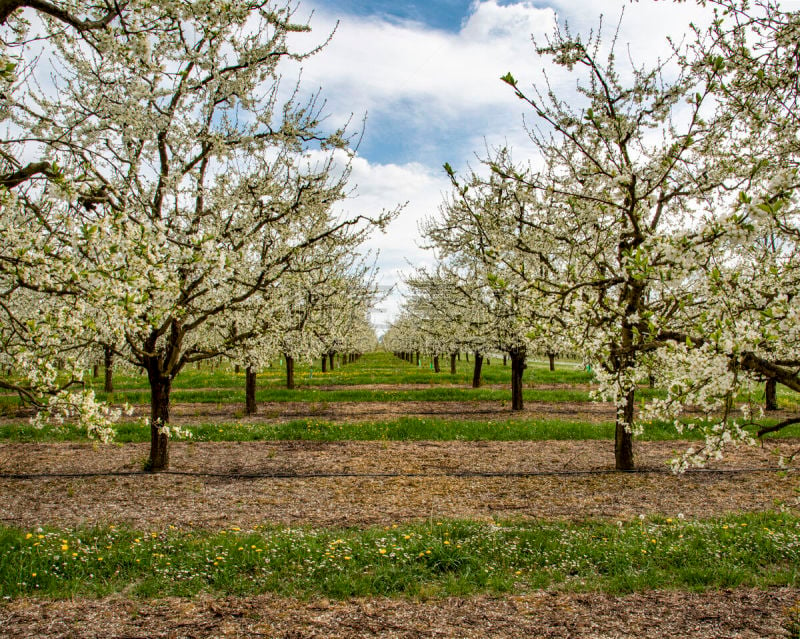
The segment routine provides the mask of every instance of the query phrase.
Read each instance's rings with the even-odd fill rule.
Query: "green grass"
[[[152,532],[115,528],[29,531],[0,527],[0,591],[4,597],[39,595],[50,597],[101,596],[122,591],[141,597],[190,596],[203,592],[238,595],[272,592],[293,596],[441,596],[557,589],[619,593],[668,588],[703,590],[712,588],[794,586],[800,585],[800,518],[787,514],[746,514],[708,520],[654,519],[624,523],[590,521],[575,523],[543,522],[491,524],[462,521],[435,521],[382,528],[341,530],[271,527],[244,532],[234,527],[217,532],[172,530]]]
[[[614,422],[589,422],[537,419],[523,420],[451,420],[436,418],[404,417],[396,420],[356,422],[334,422],[311,418],[279,423],[265,423],[241,421],[219,422],[200,422],[189,427],[195,441],[273,441],[296,440],[327,441],[532,441],[555,440],[608,440],[614,437]],[[0,424],[0,441],[21,442],[88,441],[85,431],[73,425],[66,425],[58,429],[37,429],[26,422]],[[638,440],[647,441],[697,440],[703,436],[699,431],[685,431],[681,435],[670,423],[660,422],[648,426]],[[150,437],[149,429],[139,422],[121,422],[117,427],[116,443],[147,442]],[[767,438],[800,438],[800,425],[793,425],[777,433],[769,434]]]
[[[295,364],[295,383],[305,386],[352,385],[375,384],[471,384],[473,361],[466,362],[463,354],[455,375],[451,375],[449,369],[449,358],[442,359],[442,372],[437,374],[431,368],[430,358],[423,358],[420,368],[384,352],[364,354],[357,362],[340,367],[338,357],[335,370],[322,373],[319,359],[312,363],[300,361]],[[173,389],[229,388],[235,389],[244,387],[245,374],[243,370],[236,374],[233,367],[226,363],[216,367],[205,365],[199,369],[191,367],[184,368],[173,382]],[[555,371],[549,371],[547,363],[530,359],[525,374],[525,381],[531,383],[559,383],[564,384],[587,383],[591,381],[592,375],[573,362],[558,362]],[[279,359],[258,372],[258,383],[262,388],[285,388],[285,361]],[[147,376],[136,371],[131,373],[121,369],[114,372],[114,387],[120,390],[147,390]],[[492,365],[482,367],[482,379],[485,384],[510,384],[510,365],[502,366],[502,358],[492,358]],[[103,370],[101,366],[97,379],[87,374],[87,383],[99,391],[103,386]]]
[[[393,401],[510,401],[510,366],[503,366],[500,358],[492,358],[492,365],[483,367],[483,382],[486,386],[501,384],[504,388],[467,388],[453,386],[471,384],[473,362],[459,361],[456,375],[449,374],[449,361],[443,361],[443,372],[437,374],[430,370],[427,358],[420,368],[383,351],[365,355],[356,362],[322,374],[317,360],[313,369],[308,364],[298,363],[296,370],[297,389],[290,391],[285,388],[285,372],[281,361],[259,372],[257,398],[259,402],[319,401],[340,402]],[[226,403],[244,403],[244,372],[235,373],[229,365],[216,368],[184,369],[174,381],[172,396],[173,402]],[[554,384],[563,388],[540,390],[529,388],[524,391],[526,401],[589,402],[589,392],[574,385],[591,383],[592,375],[574,362],[558,362],[555,371],[550,371],[547,362],[530,359],[524,377],[525,385]],[[102,391],[102,369],[100,378],[88,382],[100,398],[115,403],[145,404],[149,402],[149,390],[145,375],[115,373],[115,393],[107,394]],[[422,384],[430,387],[416,390],[391,390],[351,388],[368,384]],[[800,404],[800,395],[779,386],[778,399],[783,408],[796,409]],[[20,403],[14,395],[0,395],[0,411],[13,412]],[[664,391],[643,387],[637,392],[641,398],[664,397]],[[756,396],[755,400],[763,404],[763,397]]]
[[[372,402],[439,401],[511,401],[511,389],[481,388],[475,389],[433,385],[429,388],[410,390],[351,389],[319,390],[309,387],[303,387],[292,390],[284,389],[261,389],[256,392],[257,402]],[[236,389],[195,390],[174,389],[170,397],[173,402],[202,403],[245,403],[244,387]],[[522,396],[529,401],[568,402],[590,402],[590,394],[585,391],[566,388],[562,390],[549,390],[525,389]],[[115,403],[147,404],[150,398],[149,390],[129,390],[110,394],[97,392],[98,398]],[[643,396],[661,395],[659,393],[643,389]]]

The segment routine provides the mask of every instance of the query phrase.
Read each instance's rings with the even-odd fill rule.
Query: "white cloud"
[[[432,263],[432,256],[418,246],[419,240],[418,225],[425,217],[435,213],[449,184],[444,171],[434,170],[417,163],[401,165],[389,164],[373,164],[363,158],[355,158],[352,164],[351,184],[357,187],[355,195],[344,202],[342,208],[351,213],[374,214],[382,209],[389,209],[405,203],[402,214],[390,224],[385,233],[376,232],[364,247],[379,255],[380,276],[379,283],[385,286],[395,286],[395,290],[382,305],[383,311],[374,315],[375,324],[382,324],[396,314],[401,302],[401,296],[396,287],[404,273],[409,273],[416,267]]]
[[[307,90],[321,86],[333,123],[369,112],[366,134],[372,148],[382,142],[374,136],[398,136],[418,149],[418,162],[399,164],[379,164],[360,157],[353,164],[352,183],[358,184],[358,196],[345,205],[353,211],[369,212],[409,202],[386,235],[373,238],[368,246],[381,251],[379,262],[383,284],[397,284],[401,272],[410,270],[408,264],[430,263],[432,257],[417,248],[417,223],[426,215],[434,215],[449,184],[439,164],[446,159],[462,172],[487,145],[510,144],[517,160],[524,160],[532,148],[522,125],[523,105],[499,78],[511,70],[521,87],[542,86],[542,70],[547,62],[536,55],[530,36],[541,42],[552,32],[556,20],[568,22],[571,32],[584,34],[598,26],[600,13],[604,15],[603,34],[609,39],[616,29],[623,7],[625,12],[616,47],[620,67],[628,65],[628,50],[635,63],[652,62],[669,54],[666,35],[679,39],[692,22],[705,23],[709,12],[693,3],[608,0],[593,2],[523,0],[512,4],[499,4],[498,0],[477,0],[457,34],[434,29],[416,22],[390,22],[376,18],[343,16],[332,42],[319,54],[303,63],[303,85]],[[311,36],[299,36],[300,47],[316,43],[333,27],[336,19],[321,6],[316,9]],[[561,69],[547,68],[551,85],[561,96],[575,96],[575,78]],[[376,320],[380,321],[395,309],[400,299],[397,294],[385,304],[387,312]],[[391,125],[370,127],[370,122],[387,122]]]

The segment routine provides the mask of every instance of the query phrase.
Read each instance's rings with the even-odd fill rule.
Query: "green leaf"
[[[508,72],[508,73],[501,77],[500,79],[504,82],[515,88],[516,88],[517,82],[516,80],[510,72]]]

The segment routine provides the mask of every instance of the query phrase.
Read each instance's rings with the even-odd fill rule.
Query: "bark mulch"
[[[596,422],[614,420],[615,410],[611,403],[573,402],[526,402],[524,410],[511,412],[511,401],[411,401],[332,402],[262,402],[258,404],[258,414],[248,417],[242,417],[243,405],[236,404],[188,403],[175,403],[170,411],[171,423],[189,425],[199,421],[238,420],[247,423],[280,422],[304,419],[316,419],[335,422],[390,421],[405,417],[437,418],[448,420],[504,420],[555,419]],[[141,417],[149,414],[149,406],[136,406],[134,415]]]
[[[345,601],[312,600],[302,601],[267,595],[245,598],[213,598],[207,595],[197,599],[132,600],[120,596],[96,600],[77,599],[64,601],[26,599],[0,604],[0,635],[10,638],[73,639],[192,639],[217,637],[309,639],[327,637],[355,638],[370,637],[397,638],[449,637],[468,638],[657,638],[760,639],[789,636],[791,611],[800,598],[799,589],[777,589],[766,591],[737,589],[699,594],[675,591],[657,591],[619,596],[596,593],[534,593],[521,596],[452,598],[424,601],[376,598]]]
[[[613,441],[483,442],[298,442],[177,442],[171,444],[171,469],[178,474],[139,472],[148,452],[148,444],[98,445],[74,443],[0,444],[0,522],[17,527],[125,524],[144,530],[169,526],[214,529],[232,525],[247,527],[269,523],[323,526],[358,526],[383,525],[436,518],[469,518],[630,519],[639,515],[690,516],[706,517],[732,512],[773,510],[779,505],[796,506],[797,475],[769,470],[776,464],[775,450],[794,451],[796,441],[775,442],[770,449],[741,447],[711,468],[746,471],[690,473],[680,476],[662,472],[627,474],[609,472],[613,467]],[[686,442],[639,442],[636,449],[638,465],[644,470],[663,471],[674,451],[686,448]],[[13,479],[13,474],[40,475]]]

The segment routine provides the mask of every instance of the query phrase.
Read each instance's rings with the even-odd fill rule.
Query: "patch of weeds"
[[[800,639],[800,602],[796,602],[795,605],[785,611],[785,615],[782,624],[783,629],[787,632],[790,639]]]

